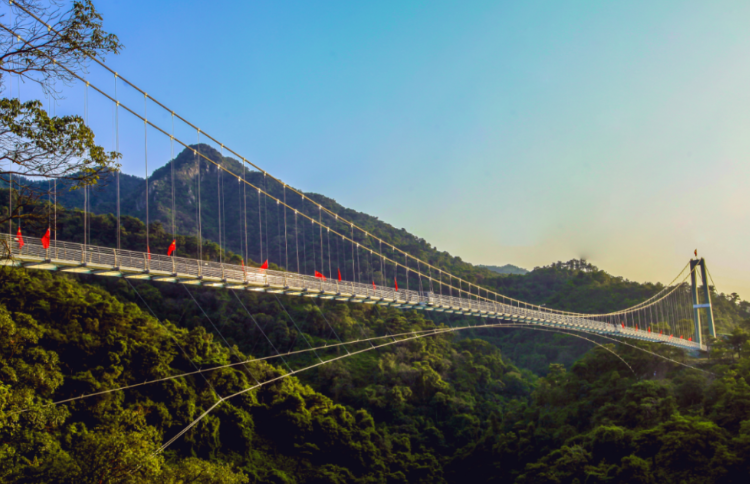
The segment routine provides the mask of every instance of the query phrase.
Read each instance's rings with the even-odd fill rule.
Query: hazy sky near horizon
[[[95,0],[106,29],[117,34],[126,47],[121,55],[108,58],[108,64],[207,132],[293,186],[326,195],[351,208],[372,214],[474,264],[515,264],[527,268],[582,256],[608,272],[635,280],[670,282],[696,249],[705,257],[719,290],[750,298],[750,26],[750,1],[473,1],[283,2],[261,1],[131,1]],[[122,136],[125,172],[143,175],[143,145]],[[167,162],[169,154],[162,143],[162,155],[149,155],[150,171]],[[100,120],[103,140],[111,133],[111,113]]]

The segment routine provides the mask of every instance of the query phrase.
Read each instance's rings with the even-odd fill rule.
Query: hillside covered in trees
[[[744,482],[750,449],[750,363],[746,332],[750,327],[746,303],[715,293],[716,313],[736,326],[731,338],[714,342],[709,356],[698,359],[669,348],[636,344],[671,360],[602,339],[625,363],[603,348],[569,335],[516,328],[492,329],[480,327],[403,342],[329,363],[228,400],[161,454],[153,453],[218,399],[315,362],[347,354],[338,342],[379,335],[418,332],[442,326],[464,326],[468,319],[388,308],[165,284],[4,268],[0,273],[0,439],[1,482],[227,482],[313,483],[324,482]],[[574,304],[606,307],[650,292],[649,287],[615,278],[599,270],[573,270],[554,264],[511,279],[517,292],[528,291],[551,300],[574,294]],[[110,389],[276,354],[282,356],[108,393]],[[46,404],[96,392],[100,395],[55,406]],[[284,354],[328,345],[327,349],[293,355]],[[368,350],[368,343],[358,343],[347,351]]]
[[[513,274],[522,275],[528,273],[529,271],[511,264],[507,264],[502,266],[486,265],[479,265],[479,267],[485,268],[497,273],[502,274]]]

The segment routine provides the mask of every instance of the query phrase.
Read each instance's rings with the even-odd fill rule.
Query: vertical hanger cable
[[[287,214],[286,201],[286,185],[283,185],[283,196],[284,206],[282,209],[283,213],[284,227],[284,236],[285,268],[288,272],[289,269],[288,250],[287,218],[286,215]]]
[[[294,216],[295,230],[294,228],[295,236],[296,257],[297,265],[297,273],[300,274],[300,269],[299,246],[299,238],[298,231],[297,216],[297,212],[295,209]]]
[[[202,233],[202,199],[201,190],[202,186],[201,181],[201,171],[202,159],[198,155],[198,150],[200,142],[200,130],[197,130],[196,135],[197,136],[196,147],[194,150],[194,154],[196,159],[197,165],[197,217],[199,260],[203,261],[202,250],[203,252]]]
[[[172,201],[171,199],[172,211],[172,232],[173,238],[176,238],[176,223],[175,212],[176,208],[175,199],[175,178],[174,174],[175,162],[176,162],[174,154],[174,113],[172,113],[172,135],[170,139],[171,163],[171,193]]]
[[[149,215],[149,184],[148,161],[148,147],[147,140],[148,122],[146,121],[147,117],[147,94],[144,94],[144,156],[145,164],[146,186],[146,193],[145,191],[146,202],[145,206],[146,210],[146,242],[147,250],[150,259],[150,238]]]
[[[243,209],[244,231],[244,243],[243,262],[247,263],[249,259],[248,248],[248,242],[247,219],[247,200],[246,191],[247,183],[242,184],[243,195]],[[242,177],[245,181],[247,177],[246,172],[246,165],[247,164],[243,163],[243,173]]]
[[[119,168],[116,173],[116,207],[117,229],[117,249],[121,250],[121,212],[120,199],[121,195],[120,188],[120,180],[121,168]],[[115,149],[119,154],[119,102],[117,92],[117,74],[114,75],[115,93],[115,99],[117,100],[115,103]]]
[[[263,223],[261,206],[262,204],[261,195],[261,191],[262,190],[258,189],[258,208],[259,232],[258,230],[259,236],[259,253],[260,255],[259,262],[262,266],[264,260],[263,255]]]

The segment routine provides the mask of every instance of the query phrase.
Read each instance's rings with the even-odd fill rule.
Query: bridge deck
[[[695,342],[632,328],[623,328],[596,319],[467,298],[441,295],[432,293],[376,286],[349,281],[326,280],[292,272],[276,271],[209,261],[144,253],[68,242],[52,241],[49,249],[44,249],[39,239],[26,238],[24,247],[20,249],[15,237],[0,233],[0,252],[5,256],[0,264],[47,270],[197,285],[212,287],[319,298],[420,310],[462,314],[471,316],[582,330],[604,334],[667,344],[687,349],[707,349]]]

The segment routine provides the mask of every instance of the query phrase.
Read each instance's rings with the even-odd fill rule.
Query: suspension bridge
[[[504,297],[499,302],[461,292],[459,297],[429,291],[419,291],[334,279],[291,272],[249,267],[242,265],[94,246],[68,242],[51,241],[45,245],[41,239],[29,238],[21,245],[17,237],[1,234],[0,239],[9,250],[4,261],[5,265],[47,270],[203,286],[234,290],[243,290],[387,306],[398,308],[450,313],[522,323],[576,329],[596,333],[662,343],[689,349],[705,350],[706,346],[701,342],[700,309],[707,310],[709,335],[715,336],[710,303],[699,303],[698,295],[702,294],[705,300],[710,300],[704,259],[694,260],[681,274],[683,280],[669,285],[649,300],[631,308],[608,314],[585,314],[561,311],[525,303]],[[696,268],[702,268],[703,284],[700,293],[696,283]],[[685,326],[692,317],[694,327]]]
[[[113,127],[118,148],[121,113],[143,124],[145,188],[145,240],[141,251],[122,248],[120,171],[113,173],[115,183],[107,189],[116,190],[115,241],[112,247],[91,244],[90,189],[84,187],[83,230],[82,240],[59,240],[57,218],[51,215],[46,233],[23,232],[21,217],[11,218],[6,231],[0,235],[0,264],[11,267],[64,272],[215,288],[230,291],[248,291],[461,315],[478,319],[475,325],[437,329],[415,334],[377,336],[334,344],[331,348],[370,341],[369,347],[301,368],[229,396],[220,397],[215,404],[160,449],[167,447],[223,401],[272,382],[351,355],[403,341],[481,325],[487,327],[521,327],[549,331],[598,335],[606,339],[647,341],[695,351],[707,350],[703,338],[716,335],[710,295],[709,274],[704,258],[691,259],[675,278],[651,297],[631,307],[604,314],[588,314],[554,309],[517,300],[466,280],[412,254],[315,201],[225,145],[154,98],[94,57],[90,57],[93,64],[112,76],[113,85],[106,88],[69,71],[70,76],[80,81],[86,95],[82,118],[88,119],[89,92],[97,93],[104,104],[114,110]],[[154,188],[149,179],[149,134],[161,136],[170,143],[171,155],[171,221],[171,235],[174,239],[166,253],[151,252],[149,199]],[[241,173],[215,160],[175,134],[175,122],[194,133],[197,144],[204,139],[237,158],[242,164]],[[176,245],[178,197],[191,199],[190,212],[179,217],[194,219],[194,237],[199,241],[192,255]],[[187,193],[176,190],[174,146],[189,150],[195,163]],[[238,219],[232,222],[242,228],[236,241],[227,235],[224,196],[229,189],[226,180],[237,180]],[[218,226],[218,260],[208,260],[204,252],[204,223],[209,219]],[[207,176],[216,174],[217,213],[206,213],[202,199]],[[118,96],[124,86],[143,97],[143,110],[127,104]],[[277,235],[269,240],[269,206],[276,211]],[[153,109],[169,116],[171,127],[154,122]],[[230,247],[242,254],[240,263],[223,260]],[[57,186],[55,182],[50,204],[56,215]],[[263,183],[253,183],[247,172],[261,173]],[[14,186],[11,177],[9,202],[12,210]],[[256,267],[244,264],[252,258],[263,263]],[[375,346],[371,341],[387,338],[386,342]],[[305,240],[312,240],[312,250],[308,253]],[[12,32],[19,42],[26,42],[20,34]],[[125,387],[95,393],[99,394],[131,388]],[[281,269],[269,269],[269,260]],[[320,350],[311,346],[306,351]]]

